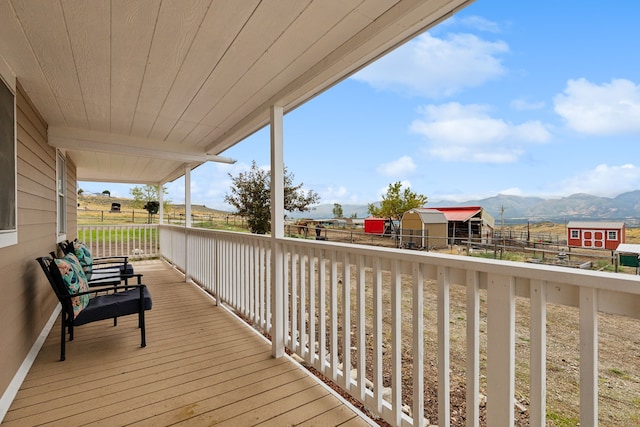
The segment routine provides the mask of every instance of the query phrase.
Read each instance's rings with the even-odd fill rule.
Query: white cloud
[[[505,189],[499,191],[498,194],[504,195],[515,196],[525,196],[525,194],[520,188],[516,187],[513,187]]]
[[[491,33],[498,33],[502,31],[499,26],[496,22],[487,20],[487,19],[477,15],[474,15],[461,18],[457,22],[463,25],[474,29],[474,30],[490,32]]]
[[[626,164],[618,166],[612,166],[605,164],[601,164],[593,169],[559,182],[557,186],[559,190],[558,194],[564,195],[568,194],[583,193],[599,196],[611,197],[625,192],[637,190],[640,186],[640,167],[630,164]]]
[[[224,202],[225,195],[230,192],[231,184],[231,180],[228,175],[236,176],[241,172],[249,171],[252,165],[240,162],[235,164],[216,163],[212,162],[201,165],[191,172],[191,204],[204,205],[210,208],[226,210],[231,210],[232,208]],[[185,201],[185,179],[182,177],[174,181],[167,183],[168,197],[174,204],[183,204]]]
[[[509,48],[506,43],[501,41],[493,42],[483,40],[473,34],[449,34],[444,38],[436,38],[429,33],[425,33],[370,65],[353,76],[354,79],[366,82],[375,88],[383,90],[391,90],[409,95],[419,95],[436,98],[451,96],[466,87],[476,87],[507,73],[498,56],[508,52]]]
[[[427,105],[420,110],[424,117],[413,122],[410,127],[411,131],[424,136],[427,142],[427,152],[432,156],[447,161],[458,161],[488,163],[506,163],[515,162],[524,152],[527,144],[547,142],[551,136],[543,124],[537,121],[531,121],[520,124],[513,124],[491,117],[488,113],[488,107],[481,105],[462,105],[458,103],[448,103],[440,105]]]
[[[447,31],[451,31],[451,28],[464,28],[473,30],[474,32],[502,33],[501,25],[494,21],[491,21],[483,17],[476,15],[463,16],[457,15],[453,15],[430,30],[431,34],[440,33]]]
[[[601,135],[614,134],[640,133],[640,86],[628,80],[622,79],[614,79],[609,83],[598,85],[590,82],[583,78],[576,80],[569,80],[563,93],[554,97],[555,110],[566,122],[568,127],[578,132],[589,134],[597,134]]]
[[[534,102],[522,99],[514,99],[510,104],[513,109],[520,111],[524,111],[539,110],[545,107],[545,103],[541,101],[537,102]]]
[[[320,197],[320,204],[331,203],[342,203],[349,198],[349,193],[346,187],[342,186],[336,187],[329,186],[323,190],[320,190],[318,193]]]
[[[380,174],[384,176],[393,177],[400,177],[405,176],[416,170],[416,166],[412,158],[408,156],[403,156],[396,160],[383,164],[379,165],[376,170]]]

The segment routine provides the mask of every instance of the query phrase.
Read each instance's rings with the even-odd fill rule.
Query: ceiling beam
[[[127,136],[79,129],[52,127],[48,129],[48,139],[49,145],[61,149],[75,151],[97,152],[139,156],[142,157],[190,162],[204,162],[208,161],[233,164],[236,160],[226,157],[209,154],[205,152],[191,152],[178,149],[181,147],[171,147],[167,142]]]

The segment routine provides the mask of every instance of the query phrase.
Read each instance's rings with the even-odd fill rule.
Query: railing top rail
[[[592,288],[640,295],[640,276],[634,275],[587,270],[560,266],[534,264],[439,253],[418,251],[411,251],[404,249],[380,247],[328,241],[319,241],[286,237],[278,240],[280,244],[291,245],[307,249],[324,249],[371,257],[381,257],[389,260],[440,266],[456,269],[472,270],[481,273],[489,273],[529,280],[533,279],[554,283],[561,283],[575,286]],[[270,239],[271,235],[259,235],[232,231],[201,229],[192,228],[188,231],[223,236],[230,238],[254,239],[259,240]],[[178,230],[185,230],[184,226],[166,225],[160,226]]]
[[[336,242],[307,240],[291,238],[284,238],[280,240],[285,244],[308,248],[320,248],[325,247],[332,250],[347,251],[351,254],[358,255],[379,257],[411,263],[417,263],[438,265],[455,269],[473,270],[482,273],[489,273],[520,278],[540,280],[550,282],[562,282],[570,285],[617,291],[640,295],[640,276],[579,269],[560,266],[532,264],[518,262],[471,257],[463,255],[444,254],[432,252],[412,251],[402,249],[378,247]]]

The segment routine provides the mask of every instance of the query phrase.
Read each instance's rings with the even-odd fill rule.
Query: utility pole
[[[501,205],[501,232],[503,243],[502,241],[503,251],[504,251],[505,246],[506,246],[504,230],[504,209],[505,211],[504,205]]]

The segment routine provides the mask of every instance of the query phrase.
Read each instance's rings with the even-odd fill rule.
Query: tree
[[[110,197],[111,195],[110,191],[108,190],[104,190],[102,193],[103,196]]]
[[[159,202],[154,200],[146,202],[142,209],[144,209],[148,211],[148,223],[151,223],[153,215],[158,213],[159,211]]]
[[[239,215],[246,218],[250,231],[257,234],[265,234],[271,230],[271,213],[270,174],[269,170],[259,169],[254,160],[248,172],[241,172],[235,177],[228,173],[232,181],[231,192],[225,196],[225,201],[234,207]],[[303,183],[293,186],[293,175],[284,169],[284,209],[290,212],[295,211],[304,212],[310,210],[310,205],[317,203],[319,199],[318,194],[311,190],[307,191],[302,190]]]
[[[82,196],[84,192],[85,191],[81,188],[79,188],[77,192],[78,196]]]
[[[132,195],[134,200],[132,204],[134,208],[139,209],[146,209],[144,206],[149,202],[154,201],[158,201],[159,197],[160,185],[149,185],[149,184],[142,187],[137,186],[130,189],[130,194]],[[165,186],[162,186],[162,194],[164,195],[168,193],[168,191]],[[163,205],[167,206],[165,205],[170,202],[165,199]]]
[[[333,208],[333,214],[334,218],[343,218],[343,210],[341,204],[337,203],[334,203]]]
[[[427,201],[427,197],[421,194],[413,193],[409,187],[402,190],[402,185],[400,181],[389,185],[386,194],[383,199],[379,208],[373,204],[368,204],[368,211],[372,216],[380,218],[388,218],[396,220],[401,219],[402,215],[411,209],[424,206]]]

